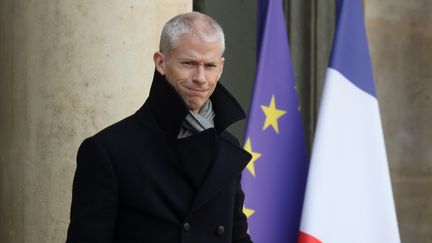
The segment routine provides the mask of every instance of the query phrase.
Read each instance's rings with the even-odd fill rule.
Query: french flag
[[[374,84],[368,48],[361,2],[360,0],[339,0],[337,7],[337,23],[332,52],[324,84],[310,164],[298,243],[399,243],[400,239],[390,180],[389,171],[377,97]]]

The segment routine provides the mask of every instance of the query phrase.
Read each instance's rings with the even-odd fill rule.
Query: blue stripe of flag
[[[360,0],[350,0],[348,1],[338,0],[337,5],[337,28],[333,43],[333,51],[329,66],[339,71],[356,86],[371,95],[376,97],[376,94],[371,65],[367,41],[361,2]]]

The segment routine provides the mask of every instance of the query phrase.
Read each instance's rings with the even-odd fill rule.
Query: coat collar
[[[150,91],[149,97],[146,102],[150,105],[150,108],[155,115],[157,122],[163,131],[170,137],[177,137],[183,122],[188,112],[188,108],[180,96],[176,91],[160,73],[155,69],[152,85]],[[230,93],[226,89],[223,85],[218,82],[214,92],[210,98],[215,114],[215,127],[219,134],[229,126],[234,123],[245,118],[246,116],[240,105]],[[143,107],[136,113],[141,113],[144,112]]]

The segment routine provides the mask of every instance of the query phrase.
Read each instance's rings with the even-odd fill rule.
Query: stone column
[[[407,1],[403,0],[365,0],[365,7],[366,21],[371,55],[381,112],[389,162],[392,174],[393,187],[402,242],[432,242],[432,128],[431,124],[432,114],[432,1],[426,0]]]
[[[157,49],[161,28],[165,21],[178,13],[192,10],[192,0],[167,0],[149,1],[127,0],[120,1],[54,0],[0,0],[0,242],[8,243],[41,242],[64,242],[69,218],[72,179],[75,168],[75,157],[79,144],[84,138],[134,112],[141,106],[147,96],[154,67],[151,54]]]

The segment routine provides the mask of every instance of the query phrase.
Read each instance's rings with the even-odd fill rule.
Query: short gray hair
[[[223,31],[220,25],[214,20],[210,17],[204,14],[197,12],[191,12],[189,13],[181,14],[174,17],[165,24],[162,31],[160,40],[159,49],[163,54],[170,50],[174,47],[176,41],[184,34],[194,34],[198,36],[203,40],[207,42],[218,41],[223,55],[225,48],[225,40]],[[200,20],[204,23],[204,28],[197,28],[194,24],[196,20]]]

